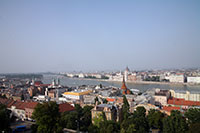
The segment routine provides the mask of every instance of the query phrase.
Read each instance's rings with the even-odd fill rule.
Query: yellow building
[[[83,98],[83,95],[86,95],[92,92],[92,90],[78,90],[74,91],[68,92],[63,93],[63,96],[69,99],[80,100],[84,99]]]

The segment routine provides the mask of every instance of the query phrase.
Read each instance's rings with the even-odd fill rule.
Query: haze
[[[51,71],[55,72],[64,71],[72,71],[117,70],[121,70],[128,66],[131,70],[146,69],[179,68],[200,67],[200,0],[168,0],[164,1],[156,0],[139,0],[131,1],[101,0],[97,1],[91,0],[61,0],[57,1],[43,0],[44,1],[36,0],[29,1],[25,0],[14,1],[6,0],[0,0],[0,73],[6,73],[21,72],[25,73],[30,72],[42,72]]]

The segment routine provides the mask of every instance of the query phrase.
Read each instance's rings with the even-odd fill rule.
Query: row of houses
[[[32,112],[33,114],[35,107],[36,107],[38,103],[39,104],[38,102],[34,102],[30,101],[31,102],[14,101],[13,99],[1,98],[0,99],[0,104],[6,105],[7,109],[11,110],[11,115],[13,115],[17,117],[19,119],[20,119],[24,121],[25,120],[32,120]],[[75,108],[71,105],[68,103],[62,103],[60,104],[59,105],[59,112],[73,111]]]

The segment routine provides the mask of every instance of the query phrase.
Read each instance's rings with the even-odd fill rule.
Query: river
[[[61,85],[72,87],[75,87],[81,85],[97,85],[102,84],[104,86],[110,86],[121,87],[121,82],[115,82],[96,80],[81,79],[75,78],[70,78],[62,76],[52,75],[43,75],[43,83],[47,83],[48,84],[52,82],[52,79],[59,77]],[[185,90],[199,92],[200,94],[200,85],[192,85],[174,84],[168,84],[148,83],[150,84],[144,83],[128,83],[126,84],[129,89],[137,89],[143,92],[149,89],[156,88],[164,89],[169,90],[169,89],[178,90]]]

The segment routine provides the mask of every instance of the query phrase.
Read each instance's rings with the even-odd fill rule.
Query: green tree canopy
[[[164,114],[157,110],[153,109],[151,109],[148,113],[147,120],[148,118],[149,127],[152,129],[160,129],[161,132],[163,128],[163,122]]]
[[[166,133],[170,132],[171,133],[183,133],[187,132],[188,128],[188,126],[186,122],[186,120],[182,115],[180,112],[181,111],[173,110],[171,111],[171,115],[163,119],[163,132]]]
[[[60,113],[59,112],[59,106],[55,103],[57,102],[46,102],[48,103],[38,104],[36,107],[33,113],[33,114],[32,118],[36,120],[37,130],[37,132],[42,133],[46,132],[48,133],[59,132],[58,129],[62,129],[59,126]]]
[[[190,124],[200,123],[200,109],[196,108],[192,108],[190,109],[186,112],[185,113],[185,117],[188,118],[189,125]]]
[[[148,132],[149,130],[148,122],[146,116],[146,109],[144,107],[140,106],[141,107],[137,107],[136,109],[137,110],[133,112],[132,120],[135,125],[135,130],[136,128],[137,132],[142,132],[140,133],[144,132]]]
[[[120,127],[118,123],[111,120],[107,120],[109,121],[106,120],[105,121],[101,121],[100,123],[99,132],[102,133],[116,133],[120,131]]]
[[[128,119],[129,113],[129,107],[130,107],[126,97],[124,94],[123,99],[122,112],[123,121],[124,119]]]
[[[10,111],[8,110],[7,109],[5,105],[1,104],[0,105],[0,132],[4,132],[2,131],[7,132],[11,131],[10,130],[10,120],[11,122],[10,117]]]

